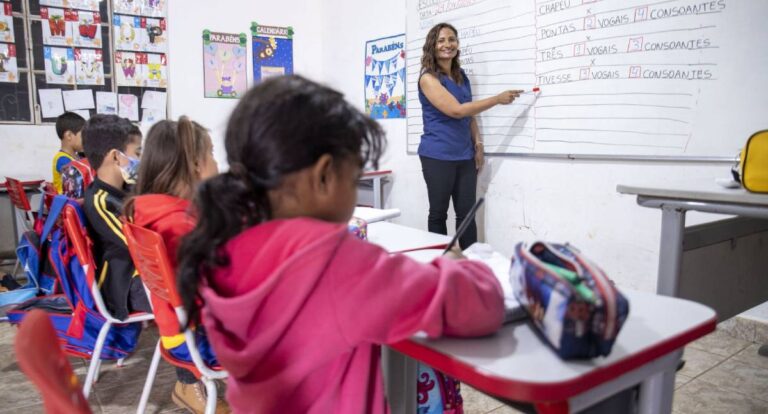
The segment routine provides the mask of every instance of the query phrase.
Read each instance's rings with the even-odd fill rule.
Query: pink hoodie
[[[387,413],[380,363],[380,344],[392,343],[408,338],[418,331],[425,331],[430,336],[476,336],[492,333],[501,326],[504,310],[502,289],[490,270],[483,263],[439,258],[429,264],[422,264],[401,255],[390,255],[378,246],[359,240],[347,233],[346,226],[304,218],[271,221],[248,229],[225,245],[231,265],[216,272],[210,287],[202,287],[205,304],[203,315],[208,334],[220,362],[230,372],[227,399],[235,413]]]

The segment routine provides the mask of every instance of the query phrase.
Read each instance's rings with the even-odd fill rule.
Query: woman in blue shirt
[[[473,101],[470,83],[459,62],[459,43],[456,29],[451,24],[439,23],[430,30],[424,43],[419,82],[419,100],[422,106],[423,132],[418,150],[428,191],[429,204],[428,231],[447,235],[446,221],[449,201],[453,198],[457,229],[475,202],[477,174],[483,163],[483,144],[474,115],[500,104],[509,104],[521,94],[522,90],[509,90],[485,99]],[[466,248],[477,241],[477,231],[474,220],[459,240],[460,247]]]

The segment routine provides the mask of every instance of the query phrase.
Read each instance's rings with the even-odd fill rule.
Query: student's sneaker
[[[187,384],[177,381],[172,394],[172,399],[175,404],[181,408],[186,409],[195,414],[203,414],[205,410],[206,400],[207,395],[204,384],[200,381],[191,384]],[[217,398],[215,414],[229,414],[231,411],[227,403],[221,398]]]

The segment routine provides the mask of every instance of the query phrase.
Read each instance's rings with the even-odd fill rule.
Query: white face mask
[[[118,151],[120,155],[124,157],[129,161],[127,165],[124,166],[120,166],[121,173],[125,182],[130,185],[136,184],[136,182],[140,160],[136,158],[130,157],[119,151]]]

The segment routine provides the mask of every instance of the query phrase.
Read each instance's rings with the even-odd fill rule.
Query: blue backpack
[[[80,234],[69,234],[65,225],[57,229],[52,233],[49,254],[49,258],[58,282],[63,293],[30,299],[7,313],[9,321],[13,324],[19,324],[29,310],[36,308],[48,311],[52,322],[62,343],[62,347],[68,355],[91,358],[100,329],[106,321],[97,310],[94,298],[90,290],[93,280],[93,261],[90,255],[91,248],[84,223],[86,223],[80,205],[64,196],[56,196],[50,210],[63,209],[64,220],[73,225],[69,229]],[[115,324],[109,329],[100,359],[118,359],[126,357],[135,350],[141,330],[141,323]],[[74,243],[85,243],[85,246],[80,245],[76,247]]]
[[[56,280],[50,263],[47,259],[50,243],[49,236],[56,225],[60,216],[64,203],[60,202],[56,205],[52,204],[48,212],[45,212],[45,205],[43,201],[38,212],[39,217],[46,217],[42,230],[35,231],[31,230],[23,233],[16,248],[16,254],[26,278],[27,283],[21,287],[11,291],[0,293],[0,307],[20,303],[40,295],[50,295],[56,288]]]

